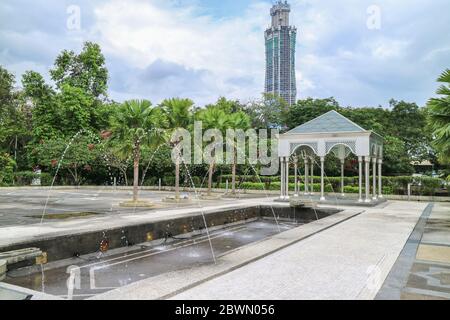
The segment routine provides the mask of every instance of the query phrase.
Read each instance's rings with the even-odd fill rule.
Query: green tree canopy
[[[433,143],[437,150],[441,161],[446,163],[450,163],[450,69],[445,70],[437,80],[441,84],[436,93],[441,96],[438,98],[431,98],[428,103],[429,124],[433,131],[434,140]]]
[[[83,133],[71,138],[66,138],[60,137],[37,144],[34,149],[34,153],[36,154],[39,167],[43,168],[56,174],[56,171],[59,166],[59,175],[63,174],[68,171],[72,179],[73,185],[80,185],[85,179],[87,173],[95,169],[94,165],[97,164],[101,153],[99,146],[98,140],[94,137],[88,134]]]
[[[259,129],[266,128],[278,128],[285,129],[289,124],[287,123],[289,118],[288,115],[288,106],[285,100],[278,96],[273,94],[264,93],[262,99],[253,102],[248,104],[245,108],[245,112],[249,115],[252,120],[252,127]]]
[[[340,112],[340,108],[339,104],[333,97],[325,99],[318,99],[308,98],[304,100],[299,100],[289,108],[287,116],[287,125],[288,129],[292,129],[313,119],[323,114],[333,110]]]
[[[53,68],[50,72],[52,79],[56,84],[58,88],[62,89],[66,85],[82,89],[87,94],[89,94],[95,98],[103,97],[107,97],[107,91],[108,71],[105,65],[105,59],[102,53],[99,45],[91,42],[85,42],[84,46],[80,54],[76,54],[75,52],[65,50],[57,57]]]
[[[134,169],[133,178],[133,201],[138,201],[139,167],[142,147],[146,146],[150,148],[155,148],[166,141],[165,131],[160,128],[167,128],[167,120],[161,108],[152,107],[151,102],[146,100],[131,100],[124,103],[120,106],[118,112],[115,113],[111,119],[112,141],[117,143],[121,146],[119,150],[124,155],[131,155],[133,159],[133,165]]]

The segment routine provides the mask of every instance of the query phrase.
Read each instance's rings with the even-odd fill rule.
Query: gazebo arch
[[[313,151],[314,154],[318,155],[318,147],[317,143],[299,142],[301,143],[297,143],[291,144],[291,155],[293,155],[295,153],[297,149],[304,147],[308,148],[309,150]]]
[[[353,146],[348,144],[349,143],[343,142],[329,142],[329,146],[330,145],[332,146],[330,147],[329,148],[327,143],[327,150],[326,155],[327,155],[333,152],[333,150],[335,147],[339,147],[344,146],[342,147],[349,148],[347,149],[351,151],[350,152],[356,155],[356,147],[354,144]]]
[[[296,154],[297,150],[302,147],[307,147],[311,149],[316,157],[320,158],[321,180],[320,200],[325,201],[324,182],[324,167],[325,157],[332,152],[341,160],[341,190],[342,194],[344,190],[343,178],[344,160],[349,156],[349,151],[358,157],[359,167],[359,202],[367,202],[369,203],[378,198],[382,198],[382,184],[381,175],[383,152],[382,154],[384,138],[374,132],[366,130],[340,114],[333,110],[322,115],[279,136],[278,151],[280,159],[281,169],[281,193],[280,198],[287,201],[290,197],[289,192],[289,165],[291,161],[291,157]],[[308,164],[305,160],[305,193],[308,193],[308,185],[310,181],[308,178]],[[371,197],[370,190],[370,165],[372,162],[373,183],[372,188],[373,192]],[[362,188],[363,186],[363,176],[365,179],[365,195],[363,200]],[[297,167],[298,159],[294,158],[295,169]],[[298,194],[296,177],[295,185],[296,185],[295,195]],[[378,193],[376,181],[378,172]],[[297,176],[297,169],[295,173]]]
[[[309,144],[299,143],[300,144],[293,145],[291,146],[292,150],[291,151],[291,156],[292,156],[297,153],[298,150],[303,148],[307,150],[310,150],[313,155],[314,153],[317,157],[317,150]]]
[[[303,148],[307,150],[311,150],[309,154],[305,153],[301,153],[300,156],[304,162],[305,170],[305,174],[304,178],[305,184],[304,183],[305,191],[304,189],[305,195],[314,193],[314,165],[315,159],[318,155],[318,145],[315,143],[299,143],[291,145],[291,153],[290,158],[294,157],[293,158],[294,164],[294,179],[295,191],[294,195],[297,197],[300,191],[298,177],[298,158],[297,151]]]

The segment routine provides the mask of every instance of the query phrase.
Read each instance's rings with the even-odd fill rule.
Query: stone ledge
[[[8,266],[9,265],[14,264],[28,260],[33,260],[43,255],[42,251],[38,248],[24,248],[26,249],[12,250],[14,251],[1,252],[0,255],[0,260],[5,260]]]

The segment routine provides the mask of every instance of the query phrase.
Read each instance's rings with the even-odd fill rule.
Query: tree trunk
[[[125,186],[128,186],[128,179],[127,175],[126,170],[124,170],[120,169],[121,172],[124,178],[125,182]]]
[[[15,138],[15,142],[14,155],[14,160],[17,161],[17,152],[18,142],[18,138],[16,134]]]
[[[75,184],[78,189],[79,186],[78,175],[77,168],[76,166],[74,170],[75,174]]]
[[[133,200],[135,203],[138,199],[138,190],[139,174],[139,170],[140,152],[139,145],[137,144],[135,145],[134,156],[134,166],[133,185]]]
[[[77,177],[76,172],[73,171],[69,168],[67,169],[71,175],[73,179],[74,185],[75,187],[77,184]]]
[[[180,162],[180,158],[178,154],[177,157],[175,167],[175,199],[178,200],[180,199]]]

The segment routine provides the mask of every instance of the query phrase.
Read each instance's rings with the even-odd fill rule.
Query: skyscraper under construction
[[[296,27],[289,25],[290,5],[285,1],[278,1],[271,9],[270,13],[272,18],[271,27],[265,31],[266,74],[265,85],[265,92],[274,94],[280,96],[290,105],[294,104],[296,99],[296,85],[295,62],[296,35],[297,31]]]

